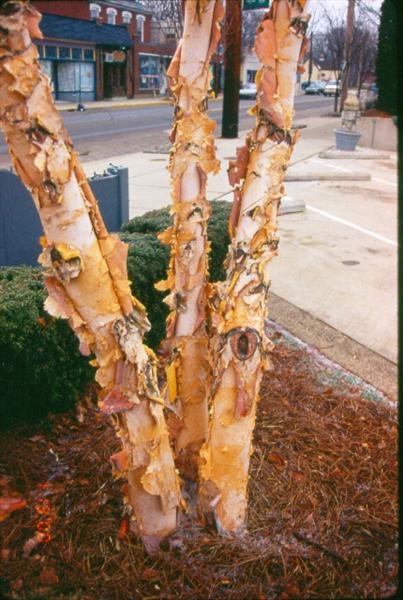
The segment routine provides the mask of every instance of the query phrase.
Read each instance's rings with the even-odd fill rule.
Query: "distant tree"
[[[157,24],[166,37],[174,38],[177,43],[182,36],[183,28],[183,4],[182,0],[139,0],[141,4],[145,7],[152,9],[153,19]]]
[[[378,100],[378,108],[393,115],[397,115],[397,26],[396,3],[394,0],[384,0],[382,7],[378,42],[378,52],[376,64],[377,84],[379,89]]]

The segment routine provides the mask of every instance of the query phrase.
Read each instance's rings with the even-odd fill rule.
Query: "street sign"
[[[244,0],[243,6],[243,10],[251,10],[268,8],[269,6],[269,0]]]

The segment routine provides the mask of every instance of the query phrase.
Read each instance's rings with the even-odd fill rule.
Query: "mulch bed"
[[[112,479],[109,456],[119,448],[114,431],[88,400],[81,402],[77,413],[51,417],[47,427],[16,430],[0,435],[0,497],[12,493],[25,499],[27,506],[10,514],[0,524],[0,597],[10,598],[90,600],[169,599],[231,599],[352,598],[387,597],[395,593],[397,578],[397,438],[396,412],[390,405],[364,400],[359,388],[343,382],[328,388],[319,380],[306,351],[291,347],[279,339],[273,354],[274,369],[264,378],[257,423],[251,469],[248,533],[236,539],[219,537],[209,523],[202,523],[195,517],[184,517],[177,532],[154,557],[146,556],[140,543],[126,531],[126,520],[122,517],[121,482]]]

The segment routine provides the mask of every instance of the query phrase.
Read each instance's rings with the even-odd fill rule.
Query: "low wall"
[[[398,134],[397,127],[391,118],[371,117],[361,117],[358,123],[357,129],[362,135],[359,141],[359,145],[365,147],[382,150],[397,151],[397,142]]]
[[[20,180],[13,172],[6,170],[0,170],[0,266],[37,265],[37,258],[41,250],[38,239],[43,234],[42,227],[37,212],[30,194]],[[109,231],[120,231],[122,223],[129,221],[128,169],[110,166],[102,175],[96,175],[88,179],[97,200],[106,225]]]

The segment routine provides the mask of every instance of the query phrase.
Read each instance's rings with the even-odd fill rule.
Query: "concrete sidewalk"
[[[320,154],[334,146],[332,129],[339,123],[334,118],[314,117],[295,124],[305,125],[295,148],[287,174],[286,193],[297,201],[305,203],[306,211],[281,216],[279,223],[281,241],[279,255],[272,264],[272,317],[293,333],[309,343],[317,346],[324,354],[365,379],[393,398],[397,396],[397,180],[396,153],[374,153],[371,159],[350,158],[332,159],[318,158]],[[83,165],[87,174],[99,173],[111,163],[129,167],[130,217],[170,204],[170,192],[166,153],[135,153],[117,156],[109,160],[89,162]],[[222,172],[209,178],[207,196],[209,200],[218,199],[232,201],[232,195],[226,173],[227,166],[244,136],[236,140],[217,139],[217,153],[222,165]]]

